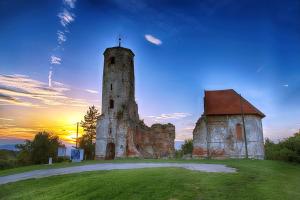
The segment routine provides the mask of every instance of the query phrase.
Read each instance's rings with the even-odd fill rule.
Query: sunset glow
[[[38,131],[48,131],[59,136],[62,141],[73,145],[76,134],[76,123],[82,120],[89,106],[95,105],[100,112],[102,87],[103,53],[106,48],[118,45],[118,39],[121,35],[121,45],[132,50],[134,54],[136,95],[140,117],[148,125],[155,123],[173,123],[176,127],[176,140],[183,140],[192,137],[192,132],[196,122],[203,112],[203,102],[204,90],[233,89],[238,92],[266,115],[263,120],[264,136],[276,140],[291,136],[300,129],[300,80],[299,10],[299,6],[291,2],[274,3],[273,8],[266,4],[254,2],[243,3],[227,1],[221,4],[195,1],[191,3],[161,1],[159,10],[155,1],[72,1],[72,6],[61,1],[38,1],[34,3],[25,1],[4,1],[0,7],[0,145],[11,145],[22,142],[26,139],[32,139]],[[84,132],[80,126],[79,135]]]

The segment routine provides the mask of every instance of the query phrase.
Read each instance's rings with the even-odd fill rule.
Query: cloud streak
[[[87,89],[84,91],[94,94],[98,94],[98,91]]]
[[[60,65],[61,63],[61,58],[53,55],[51,57],[51,64],[53,64]]]
[[[57,30],[57,40],[59,44],[60,45],[66,41],[67,39],[67,37],[66,37],[64,32],[59,30],[58,32]]]
[[[155,120],[156,121],[162,120],[179,119],[185,118],[189,116],[191,116],[191,114],[189,113],[179,112],[175,112],[177,113],[165,114],[161,114],[157,116],[146,116],[146,118],[151,118]]]
[[[148,34],[146,34],[145,37],[146,40],[151,43],[157,45],[161,45],[162,43],[162,41],[161,40],[157,38],[152,35]]]
[[[0,75],[0,101],[1,105],[7,105],[28,106],[33,107],[58,106],[63,105],[67,106],[84,107],[88,106],[88,104],[85,100],[81,99],[74,98],[67,96],[66,92],[70,90],[69,87],[61,83],[56,82],[52,82],[52,86],[50,89],[47,84],[30,78],[30,77],[22,75]]]
[[[51,66],[50,66],[48,74],[48,86],[52,88],[53,73],[53,69],[55,65],[60,65],[62,61],[62,58],[58,56],[54,56],[57,55],[61,55],[59,51],[63,51],[62,44],[67,41],[67,37],[66,34],[70,32],[68,28],[68,27],[71,23],[75,21],[75,15],[72,11],[75,7],[76,0],[62,0],[63,5],[62,7],[62,11],[57,14],[60,23],[62,27],[61,30],[57,30],[57,48],[54,49],[55,53],[53,52],[54,55],[52,55],[50,61]]]
[[[64,0],[63,3],[71,8],[75,8],[75,6],[76,0]]]
[[[58,16],[60,20],[61,25],[64,27],[65,27],[70,24],[70,23],[74,21],[74,19],[75,15],[67,10],[68,9],[64,9],[63,11],[58,14]]]
[[[13,121],[13,119],[7,118],[0,118],[0,121]]]

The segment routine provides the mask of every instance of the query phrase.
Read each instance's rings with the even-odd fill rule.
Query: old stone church
[[[215,158],[243,158],[247,157],[249,158],[264,159],[264,147],[263,136],[262,119],[265,115],[245,99],[232,89],[228,90],[205,91],[204,98],[204,112],[197,122],[193,132],[193,158],[204,158],[208,157]]]
[[[135,87],[134,64],[134,53],[129,49],[118,46],[117,47],[107,48],[104,52],[103,83],[102,84],[102,110],[101,115],[97,123],[96,148],[96,159],[109,159],[129,157],[154,158],[173,157],[174,155],[175,126],[171,124],[155,124],[150,127],[146,126],[143,121],[139,120],[138,107],[135,98]]]

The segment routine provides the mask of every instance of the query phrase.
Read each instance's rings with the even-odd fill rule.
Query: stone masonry
[[[134,58],[134,53],[129,49],[121,47],[114,47],[105,49],[104,56],[103,81],[102,86],[102,108],[101,115],[97,123],[96,148],[96,159],[109,159],[129,157],[155,158],[164,157],[173,157],[174,151],[175,127],[171,124],[155,124],[150,127],[146,126],[139,118],[138,111],[138,107],[135,100]]]
[[[218,91],[205,91],[204,104],[204,112],[197,122],[193,132],[193,158],[204,158],[208,157],[215,158],[245,158],[247,148],[248,158],[264,159],[264,148],[263,137],[262,118],[266,116],[233,90],[220,90]],[[245,125],[245,133],[244,131],[244,127]]]

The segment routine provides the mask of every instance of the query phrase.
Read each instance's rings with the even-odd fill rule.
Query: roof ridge
[[[207,115],[239,115],[243,113],[248,114],[261,116],[259,117],[265,117],[264,113],[263,113],[234,89],[227,89],[225,90],[213,90],[209,91],[205,90],[204,95],[204,114]],[[243,106],[243,110],[241,106]]]
[[[236,94],[242,98],[242,100],[249,104],[259,113],[264,117],[265,117],[265,114],[263,113],[251,103],[240,94],[236,91],[232,89]]]

